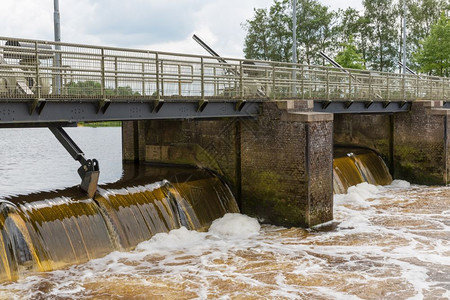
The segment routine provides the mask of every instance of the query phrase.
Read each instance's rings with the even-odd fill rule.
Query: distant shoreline
[[[79,127],[121,127],[122,125],[122,121],[105,121],[103,122],[80,122],[76,125]]]

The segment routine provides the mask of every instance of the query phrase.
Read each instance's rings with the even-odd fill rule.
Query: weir
[[[91,259],[102,257],[114,251],[129,251],[142,242],[148,240],[156,234],[184,227],[191,230],[204,231],[208,229],[212,221],[223,216],[227,213],[236,213],[240,211],[231,190],[219,177],[209,170],[192,168],[184,168],[126,164],[124,177],[116,183],[99,186],[95,198],[90,198],[81,190],[75,187],[57,191],[16,196],[0,201],[0,281],[12,281],[37,272],[50,271],[85,262]],[[374,184],[389,184],[391,179],[386,166],[378,154],[368,149],[339,149],[335,151],[334,168],[334,193],[345,193],[348,187],[365,181]]]
[[[385,163],[379,154],[370,149],[358,148],[354,149],[348,148],[343,148],[337,147],[334,152],[333,167],[333,190],[335,194],[342,194],[346,193],[349,187],[365,182],[375,185],[389,185],[392,181],[392,177]]]
[[[116,250],[132,250],[138,243],[148,240],[157,233],[169,231],[183,226],[192,230],[206,230],[212,221],[228,213],[239,212],[235,199],[226,185],[213,173],[206,170],[147,167],[141,166],[137,171],[131,166],[127,166],[129,174],[125,174],[124,179],[116,183],[100,186],[95,199],[89,198],[76,187],[54,192],[46,192],[24,196],[16,196],[1,202],[0,227],[0,281],[14,280],[35,272],[56,270],[69,265],[82,263],[94,258],[98,258]]]

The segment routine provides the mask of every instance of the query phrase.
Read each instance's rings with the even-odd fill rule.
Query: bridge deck
[[[254,116],[257,112],[258,102],[282,99],[305,99],[316,100],[315,111],[352,112],[404,111],[410,107],[404,104],[416,100],[450,100],[450,80],[446,78],[354,70],[344,70],[332,67],[227,58],[223,59],[194,55],[168,53],[140,50],[104,47],[0,37],[0,124],[91,121],[157,118],[182,118]]]

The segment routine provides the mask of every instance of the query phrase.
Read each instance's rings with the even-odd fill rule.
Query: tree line
[[[393,72],[399,70],[398,61],[402,61],[402,27],[403,17],[406,16],[407,26],[407,44],[406,48],[407,66],[414,71],[431,75],[450,76],[450,0],[401,0],[397,2],[390,0],[362,0],[363,10],[359,11],[351,7],[334,11],[315,0],[298,0],[296,13],[297,21],[297,63],[324,65],[328,63],[320,56],[319,50],[334,58],[344,67]],[[244,46],[245,58],[292,62],[293,41],[292,36],[292,0],[275,0],[269,8],[254,9],[254,15],[243,24],[246,35]]]

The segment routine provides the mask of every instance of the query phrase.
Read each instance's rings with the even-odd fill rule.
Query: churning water
[[[93,259],[82,259],[79,264],[68,263],[61,265],[60,269],[46,272],[31,272],[15,281],[0,283],[0,298],[7,299],[188,299],[260,299],[264,298],[297,299],[450,299],[450,188],[415,186],[403,181],[394,181],[391,185],[383,187],[365,183],[347,188],[346,194],[334,195],[334,221],[315,229],[286,228],[259,224],[255,219],[233,212],[215,220],[208,231],[189,230],[189,222],[180,223],[179,228],[155,234],[150,238],[137,237],[128,249],[113,249],[124,243],[118,232],[111,248]],[[166,185],[164,180],[150,187],[138,182],[127,190],[106,184],[102,194],[103,207],[124,212],[119,218],[138,215],[130,211],[149,211],[120,204],[124,195],[158,189]],[[210,180],[215,177],[201,173],[191,180],[197,188],[202,185],[211,187]],[[192,194],[199,190],[180,186],[172,193],[173,198],[184,198],[183,193]],[[137,222],[122,227],[123,231],[143,225]],[[105,231],[109,232],[115,219],[110,217]],[[68,217],[65,222],[75,224],[73,217]],[[180,177],[179,183],[190,182],[184,177]],[[58,248],[57,240],[51,247]],[[95,216],[85,212],[85,216]]]

